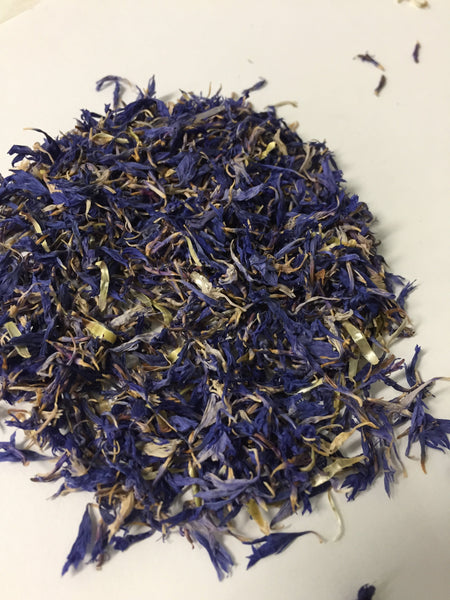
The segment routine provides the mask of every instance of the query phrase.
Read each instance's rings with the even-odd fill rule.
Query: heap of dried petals
[[[73,131],[33,147],[13,146],[14,164],[21,163],[0,185],[1,398],[10,404],[8,426],[24,432],[25,442],[1,442],[0,460],[25,461],[53,456],[53,469],[37,481],[61,480],[59,495],[78,490],[90,490],[96,500],[88,506],[63,571],[87,558],[99,564],[111,549],[121,550],[159,531],[166,537],[174,530],[205,547],[220,577],[229,572],[233,561],[223,542],[225,532],[253,545],[249,565],[284,548],[303,533],[279,532],[280,522],[297,511],[311,511],[313,496],[343,486],[351,500],[383,474],[387,491],[400,464],[395,430],[402,425],[409,445],[418,442],[424,461],[426,447],[448,448],[449,422],[431,417],[424,403],[432,381],[421,382],[415,370],[419,349],[408,367],[389,351],[393,339],[412,333],[403,303],[412,286],[387,272],[370,227],[372,218],[367,206],[346,190],[332,154],[323,143],[302,141],[271,108],[257,113],[248,101],[249,89],[240,97],[204,97],[184,93],[176,103],[166,104],[155,97],[154,82],[131,103],[120,106],[120,80],[104,78],[116,84],[115,104],[102,115],[84,110]],[[244,510],[261,529],[261,536],[250,540],[234,521]],[[381,382],[394,393],[385,401],[371,394],[373,384]],[[392,375],[404,368],[407,383],[401,385]]]

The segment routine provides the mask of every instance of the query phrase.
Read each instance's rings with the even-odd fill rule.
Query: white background
[[[450,1],[434,0],[426,11],[389,0],[187,0],[156,1],[148,0],[41,0],[36,6],[0,25],[0,172],[6,176],[11,161],[6,153],[13,143],[33,144],[40,136],[22,128],[38,126],[54,136],[71,128],[82,107],[99,110],[110,100],[109,92],[95,93],[95,81],[108,73],[124,76],[144,88],[150,75],[156,76],[158,94],[176,96],[179,89],[205,93],[222,85],[225,95],[248,87],[264,76],[270,85],[252,96],[256,108],[290,99],[299,103],[279,110],[288,121],[300,121],[299,134],[305,139],[327,140],[344,172],[349,188],[367,202],[378,221],[375,228],[383,242],[381,248],[392,270],[418,282],[418,287],[407,304],[418,335],[393,347],[398,354],[410,358],[416,342],[425,348],[420,367],[424,378],[450,374],[450,289],[449,116],[450,82],[448,73]],[[248,599],[353,600],[360,585],[369,581],[377,586],[376,600],[416,600],[446,597],[450,588],[449,549],[450,456],[435,452],[430,454],[427,475],[423,475],[417,460],[406,460],[409,478],[401,478],[389,501],[381,483],[349,505],[341,494],[336,501],[344,517],[346,531],[341,541],[320,544],[312,536],[299,539],[283,554],[263,561],[249,571],[245,570],[248,547],[230,544],[237,563],[232,576],[220,584],[205,552],[175,536],[166,543],[152,538],[115,557],[98,572],[91,566],[61,578],[59,573],[76,534],[88,495],[76,494],[55,500],[47,500],[56,488],[28,480],[43,467],[0,464],[0,586],[6,600],[157,598],[194,600],[243,598]],[[321,500],[314,515],[294,518],[291,531],[315,527],[326,537],[332,538],[338,527],[326,502]],[[356,54],[371,51],[386,68],[387,86],[378,98],[373,94],[381,71],[352,59]],[[436,415],[449,418],[450,384],[438,384],[432,406]],[[411,56],[416,40],[422,44],[421,63],[415,64]]]

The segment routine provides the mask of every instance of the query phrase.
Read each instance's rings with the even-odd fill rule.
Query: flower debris
[[[428,1],[429,0],[406,0],[409,3],[419,8],[428,8],[430,5]],[[397,3],[402,3],[404,0],[397,0]]]
[[[374,90],[375,95],[379,96],[380,92],[385,88],[387,82],[387,78],[385,74],[385,70],[384,66],[375,59],[376,58],[367,52],[363,54],[358,54],[353,58],[362,61],[360,62],[365,62],[374,66],[383,72],[375,89]]]
[[[357,597],[357,600],[372,600],[376,591],[376,590],[375,586],[367,584],[365,584],[359,589]]]
[[[371,64],[377,68],[385,72],[385,68],[371,55],[367,52],[363,54],[359,54],[354,57],[354,59],[358,59],[363,62],[367,62]]]
[[[412,55],[413,59],[415,63],[419,63],[420,61],[420,57],[419,59],[420,54],[421,46],[420,42],[416,42]]]
[[[377,95],[377,97],[384,88],[386,86],[387,80],[386,76],[383,73],[381,76],[378,84],[374,91],[375,95]]]
[[[73,130],[55,139],[46,134],[42,144],[12,147],[14,170],[0,184],[0,318],[1,398],[9,404],[7,424],[25,435],[25,443],[1,442],[0,459],[25,462],[51,456],[54,468],[34,481],[61,481],[57,496],[84,489],[93,494],[62,572],[87,560],[100,565],[111,550],[123,550],[158,531],[165,537],[178,530],[189,542],[205,547],[221,579],[234,564],[225,544],[228,534],[252,546],[248,566],[284,549],[304,533],[280,531],[281,523],[296,512],[312,511],[315,497],[331,489],[344,489],[350,501],[382,475],[387,493],[402,465],[396,439],[399,428],[407,438],[406,455],[418,443],[424,467],[427,448],[449,449],[450,421],[432,417],[425,403],[434,379],[423,382],[416,371],[419,347],[408,365],[389,350],[395,338],[413,334],[403,303],[413,286],[387,271],[370,226],[373,217],[365,204],[347,191],[333,155],[323,142],[305,142],[278,117],[274,106],[257,113],[248,101],[249,93],[263,86],[263,80],[238,97],[183,95],[168,105],[156,97],[154,80],[128,105],[120,101],[121,79],[108,76],[98,84],[115,84],[115,102],[100,115],[84,109]],[[262,532],[255,539],[239,530],[235,518],[246,512]],[[383,383],[393,399],[385,400],[370,393],[374,383]],[[407,382],[400,384],[394,375],[403,370]]]

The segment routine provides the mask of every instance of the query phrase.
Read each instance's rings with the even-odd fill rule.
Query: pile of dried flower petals
[[[411,287],[387,272],[370,229],[371,215],[366,205],[347,193],[332,154],[321,142],[304,143],[271,108],[256,113],[247,98],[262,82],[235,98],[204,97],[183,93],[177,102],[166,104],[155,97],[154,82],[131,103],[120,104],[120,80],[108,76],[98,84],[115,83],[114,104],[101,115],[84,110],[73,131],[30,148],[16,145],[10,152],[21,165],[0,183],[0,308],[1,398],[10,404],[8,425],[23,431],[26,442],[16,445],[14,437],[0,444],[0,460],[28,461],[52,455],[54,468],[36,481],[62,480],[58,494],[87,489],[96,497],[84,514],[77,537],[63,570],[89,559],[100,565],[111,549],[123,550],[158,531],[166,536],[174,530],[205,547],[220,577],[229,572],[233,561],[223,542],[225,532],[253,546],[249,565],[283,549],[302,533],[280,532],[280,522],[297,511],[310,511],[312,497],[333,487],[346,489],[351,500],[383,473],[387,492],[399,465],[394,429],[403,423],[409,446],[418,441],[424,461],[426,447],[448,448],[449,421],[432,418],[423,402],[433,381],[421,382],[415,370],[419,349],[408,367],[388,350],[393,338],[412,334],[403,304]],[[261,528],[261,536],[249,540],[234,522],[242,510]],[[371,386],[379,381],[394,392],[391,401],[371,397]],[[407,384],[401,385],[392,375],[404,368]]]

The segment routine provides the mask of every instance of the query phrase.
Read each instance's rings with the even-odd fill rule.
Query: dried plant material
[[[377,86],[374,91],[375,95],[379,96],[379,95],[384,88],[387,82],[387,79],[385,75],[383,74],[380,78],[379,82]]]
[[[367,62],[373,65],[379,69],[383,71],[385,70],[383,66],[371,55],[367,52],[364,54],[359,54],[354,58],[360,60],[364,62]]]
[[[367,584],[365,584],[359,589],[358,594],[356,600],[372,600],[374,596],[376,590],[375,586]]]
[[[405,1],[419,8],[425,8],[430,6],[428,0],[407,0]],[[401,3],[406,0],[397,0],[397,3]]]
[[[406,454],[418,443],[423,465],[427,448],[448,449],[449,421],[432,417],[425,404],[434,379],[422,382],[416,370],[418,347],[409,366],[390,352],[389,343],[412,332],[403,304],[412,286],[387,271],[370,226],[373,218],[367,206],[345,189],[343,177],[330,150],[321,142],[305,142],[277,115],[274,106],[258,113],[247,99],[264,81],[232,98],[183,93],[178,101],[167,105],[156,97],[154,81],[129,104],[122,103],[123,79],[107,76],[97,86],[114,85],[113,104],[103,116],[84,110],[73,131],[29,148],[15,145],[10,152],[21,166],[0,182],[0,317],[1,397],[10,406],[6,424],[26,432],[27,447],[16,444],[15,435],[0,444],[0,459],[25,463],[51,455],[56,459],[49,473],[35,476],[34,481],[62,480],[57,496],[84,489],[96,497],[86,510],[62,572],[87,560],[101,565],[111,548],[122,551],[157,532],[165,537],[176,531],[207,550],[220,578],[231,571],[233,560],[226,547],[227,534],[253,546],[248,566],[284,550],[295,540],[313,531],[278,532],[280,522],[295,513],[314,509],[314,497],[336,487],[346,490],[350,501],[382,475],[388,494],[397,469],[403,470],[397,447],[398,427],[408,438]],[[264,536],[255,539],[236,529],[233,520],[242,512],[253,520]],[[389,401],[372,396],[372,385],[382,383],[393,396]],[[403,369],[407,382],[402,386],[392,376]]]

